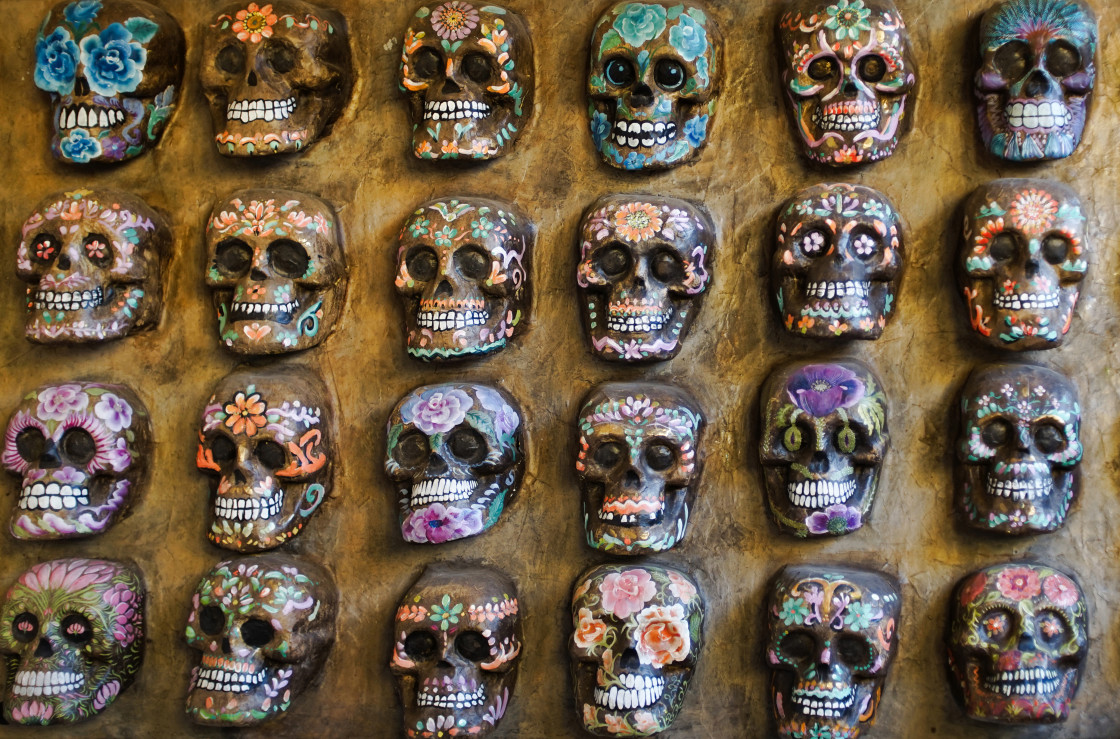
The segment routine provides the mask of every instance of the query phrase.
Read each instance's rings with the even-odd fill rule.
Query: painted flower
[[[641,241],[650,238],[662,228],[662,221],[659,209],[655,206],[648,203],[632,202],[622,205],[615,214],[614,223],[617,233],[625,239],[632,242]]]
[[[114,432],[118,432],[130,426],[133,412],[131,406],[123,399],[112,393],[104,393],[94,408],[94,414],[105,423],[108,428]]]
[[[687,142],[694,148],[699,148],[704,142],[706,138],[706,127],[710,116],[706,115],[696,116],[685,122],[684,131]]]
[[[876,242],[867,234],[861,234],[853,241],[853,247],[857,254],[862,257],[867,257],[872,255],[876,248]]]
[[[793,403],[801,410],[816,418],[824,418],[839,409],[851,407],[863,399],[866,390],[862,381],[851,370],[839,365],[829,364],[805,365],[796,372],[787,385],[787,392]]]
[[[501,437],[507,436],[513,433],[520,424],[520,418],[518,414],[505,400],[498,392],[488,387],[481,386],[476,389],[476,394],[483,408],[493,413],[495,432]]]
[[[846,164],[857,163],[861,161],[863,157],[860,151],[855,146],[847,146],[837,149],[833,154],[833,161],[839,164]]]
[[[434,605],[431,608],[430,620],[438,624],[441,630],[447,631],[451,625],[457,624],[459,620],[459,615],[464,611],[464,605],[461,603],[456,603],[452,605],[450,595],[444,594],[440,604]]]
[[[79,49],[68,29],[57,27],[48,36],[38,38],[36,45],[36,65],[34,76],[36,86],[45,91],[63,94],[71,93],[74,85],[79,55]]]
[[[39,392],[37,397],[38,403],[36,414],[40,419],[63,421],[71,414],[85,410],[89,403],[89,397],[80,385],[70,384],[54,386],[46,388]]]
[[[100,142],[89,135],[88,131],[79,128],[73,130],[67,138],[61,139],[59,146],[62,154],[66,159],[75,163],[86,163],[102,155],[103,151]]]
[[[421,431],[427,434],[446,433],[462,422],[473,405],[472,399],[463,391],[456,389],[429,389],[419,396],[412,396],[402,407],[400,412],[403,423],[412,423]]]
[[[677,572],[672,571],[668,571],[668,575],[670,582],[669,589],[672,594],[679,599],[687,603],[697,597],[697,589],[693,584]]]
[[[91,90],[96,93],[110,96],[118,93],[135,91],[143,78],[143,72],[147,59],[147,52],[143,45],[133,40],[132,33],[119,23],[113,23],[96,35],[85,36],[80,43],[81,58]]]
[[[810,533],[815,534],[824,534],[841,535],[860,528],[862,521],[862,516],[859,509],[838,504],[826,508],[823,512],[819,511],[812,514],[806,518],[806,524]]]
[[[588,608],[581,608],[578,613],[579,622],[573,637],[575,644],[582,649],[590,649],[602,643],[607,632],[607,627],[604,621],[594,617]]]
[[[662,728],[651,712],[647,711],[638,711],[633,716],[633,728],[646,735],[658,732]]]
[[[1011,567],[1000,572],[996,584],[999,591],[1003,596],[1012,600],[1019,601],[1036,596],[1042,591],[1037,571],[1029,567]]]
[[[640,169],[644,166],[647,159],[646,156],[635,151],[631,151],[621,162],[624,169],[631,170],[635,170]],[[619,154],[619,159],[622,159]]]
[[[656,595],[657,589],[648,571],[636,568],[608,574],[599,586],[604,609],[619,619],[626,619],[643,608],[647,602]]]
[[[421,216],[413,220],[409,225],[409,233],[414,238],[419,238],[426,235],[430,232],[430,219]]]
[[[130,467],[132,463],[132,455],[128,448],[126,439],[118,436],[115,446],[100,453],[98,457],[103,457],[105,463],[118,472],[122,472]]]
[[[670,43],[686,61],[692,61],[707,51],[708,47],[707,34],[705,28],[692,17],[686,13],[682,13],[679,17],[678,23],[670,29],[669,36]]]
[[[1080,599],[1080,593],[1076,584],[1071,580],[1063,575],[1056,573],[1047,577],[1043,582],[1043,590],[1047,598],[1054,603],[1062,607],[1068,607],[1073,605]]]
[[[48,703],[42,703],[38,701],[30,701],[12,707],[11,712],[12,718],[15,722],[23,724],[34,724],[47,725],[53,715],[53,707]]]
[[[624,717],[613,713],[605,713],[603,717],[607,731],[612,734],[625,734],[629,735],[631,732],[627,726]]]
[[[636,48],[659,36],[664,30],[666,26],[667,10],[663,6],[639,3],[631,3],[626,5],[613,23],[613,27],[619,34],[625,43]]]
[[[583,720],[586,725],[589,725],[597,723],[597,716],[595,707],[589,704],[584,704],[583,709]]]
[[[235,396],[233,402],[226,404],[224,409],[227,416],[225,424],[235,435],[243,433],[248,436],[254,436],[258,429],[266,425],[267,421],[265,416],[266,406],[258,392],[247,396],[242,392],[238,392]]]
[[[64,16],[71,24],[80,25],[86,25],[93,21],[97,16],[102,8],[102,3],[98,0],[77,0],[68,4],[64,11]]]
[[[453,228],[450,226],[444,226],[442,229],[434,233],[434,239],[437,246],[441,246],[446,248],[451,247],[453,243],[453,238],[458,234],[457,229]]]
[[[480,216],[478,219],[471,222],[472,230],[472,236],[475,238],[484,238],[488,237],[495,227],[494,223],[484,216]]]
[[[273,27],[277,22],[277,17],[272,11],[273,9],[271,3],[260,8],[257,3],[250,3],[246,9],[237,11],[235,20],[230,29],[236,33],[238,39],[243,42],[258,43],[263,39],[273,36]]]
[[[483,521],[481,511],[473,508],[458,508],[449,506],[445,507],[442,503],[434,503],[429,506],[413,512],[406,518],[402,525],[402,534],[405,540],[414,543],[432,543],[437,544],[468,537],[478,534],[483,530]]]
[[[662,667],[668,664],[684,660],[688,655],[691,648],[691,643],[688,623],[685,619],[685,610],[679,603],[669,606],[650,606],[639,613],[633,636],[635,649],[642,664]]]
[[[603,143],[610,134],[610,121],[606,115],[596,110],[592,114],[590,122],[591,134],[593,138],[594,145],[597,149],[601,147]]]
[[[120,689],[120,682],[116,680],[110,680],[100,687],[94,698],[93,705],[95,710],[99,711],[114,700],[119,693]]]
[[[432,26],[439,37],[451,41],[457,41],[465,38],[477,27],[480,18],[474,7],[460,0],[452,0],[439,6],[432,12],[431,19]]]
[[[871,31],[868,19],[871,13],[870,9],[865,8],[863,0],[838,0],[837,4],[826,7],[825,13],[827,17],[824,24],[826,28],[834,30],[837,40],[848,38],[854,41],[858,39],[861,31]]]
[[[872,622],[879,620],[882,616],[881,609],[877,606],[860,601],[856,601],[849,604],[845,610],[844,623],[854,630],[861,630],[869,628]]]
[[[786,626],[804,623],[810,612],[810,610],[804,599],[800,597],[795,598],[785,597],[780,610],[778,616]]]
[[[1058,210],[1058,204],[1049,194],[1043,191],[1032,188],[1019,194],[1010,207],[1009,214],[1014,225],[1021,230],[1029,232],[1039,232],[1051,228]]]

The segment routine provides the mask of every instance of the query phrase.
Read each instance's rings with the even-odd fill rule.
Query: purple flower
[[[131,454],[128,448],[127,441],[122,437],[117,439],[115,447],[108,449],[105,453],[106,462],[116,471],[121,472],[127,469],[131,466],[132,460]]]
[[[449,389],[445,386],[438,386],[426,390],[418,396],[413,394],[402,406],[400,412],[403,423],[412,423],[422,432],[431,435],[437,433],[446,433],[461,423],[473,405],[472,399],[463,391],[456,389]]]
[[[119,432],[130,426],[132,418],[132,409],[126,401],[111,393],[104,393],[94,408],[94,414],[103,421],[108,428],[114,432]]]
[[[45,388],[39,392],[37,397],[38,401],[37,415],[40,419],[61,421],[66,419],[71,413],[82,411],[88,407],[89,397],[80,385],[74,384],[69,384]]]
[[[440,503],[435,503],[427,507],[412,512],[402,524],[402,534],[406,541],[414,543],[442,543],[475,535],[484,529],[480,510],[446,507]]]
[[[475,392],[483,408],[493,412],[493,421],[496,433],[500,437],[507,436],[517,429],[520,423],[520,419],[517,413],[496,390],[483,386],[478,386]]]
[[[816,512],[807,517],[806,522],[810,534],[825,534],[840,535],[845,534],[860,527],[862,522],[862,517],[859,509],[845,506],[841,504],[828,507],[822,512]]]
[[[800,409],[816,418],[824,418],[840,408],[848,408],[859,402],[865,395],[865,386],[855,373],[839,365],[806,365],[795,372],[787,385],[787,391],[793,403]]]
[[[79,484],[87,481],[87,474],[71,466],[66,466],[56,470],[52,476],[52,480],[65,484]]]

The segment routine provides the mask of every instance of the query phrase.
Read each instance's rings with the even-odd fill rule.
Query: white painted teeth
[[[68,485],[60,485],[54,482],[45,485],[41,483],[25,486],[21,492],[18,507],[25,510],[72,510],[81,505],[89,505],[89,492],[87,488]]]
[[[483,686],[479,686],[474,693],[458,692],[439,693],[438,689],[425,685],[417,695],[417,705],[421,707],[436,707],[448,709],[463,709],[483,706],[485,702],[485,692]]]
[[[796,710],[805,715],[827,717],[840,717],[850,709],[854,702],[855,696],[851,686],[845,686],[826,688],[818,685],[807,688],[799,687],[795,688],[791,696],[791,700]]]
[[[1011,310],[1055,308],[1059,306],[1060,293],[1056,291],[1051,293],[1039,294],[995,294],[994,299],[995,308]]]
[[[492,107],[482,101],[458,100],[448,100],[446,101],[429,101],[425,103],[424,118],[430,120],[480,119],[490,116],[492,112]]]
[[[1027,479],[999,480],[989,476],[986,481],[986,490],[988,494],[997,497],[1009,498],[1016,501],[1033,500],[1047,496],[1052,492],[1053,480],[1049,476],[1037,479]]]
[[[1001,671],[993,678],[986,679],[984,685],[985,689],[994,693],[1001,693],[1005,696],[1016,695],[1048,695],[1056,692],[1060,683],[1060,676],[1057,671],[1045,668],[1034,668],[1011,671]]]
[[[652,301],[643,301],[639,303],[629,302],[610,302],[608,308],[608,330],[624,333],[646,333],[654,331],[660,331],[671,318],[671,313],[661,312],[660,304]]]
[[[665,685],[664,678],[625,673],[617,678],[622,683],[622,687],[615,685],[608,690],[597,687],[594,692],[594,700],[599,706],[615,710],[624,710],[648,707],[658,702],[662,695]]]
[[[848,479],[839,481],[824,480],[792,482],[787,484],[787,494],[793,505],[806,508],[819,509],[846,501],[856,490],[856,479]]]
[[[219,667],[201,667],[198,674],[196,685],[204,690],[239,693],[248,692],[265,679],[266,675],[264,670],[257,670],[256,666],[250,663],[233,663],[237,666],[235,670],[230,670]]]
[[[299,300],[279,304],[259,303],[251,303],[234,301],[231,305],[231,319],[239,320],[245,317],[262,317],[271,316],[281,313],[293,314],[299,307]]]
[[[1005,108],[1008,124],[1013,128],[1032,130],[1062,129],[1072,121],[1072,114],[1064,103],[1060,101],[1044,101],[1040,102],[1011,102]]]
[[[469,498],[476,488],[477,482],[473,480],[462,480],[451,478],[435,478],[421,481],[413,484],[411,494],[411,506],[416,507],[438,502],[443,503],[459,501]]]
[[[838,113],[822,114],[819,108],[813,113],[813,120],[817,127],[826,131],[837,131],[846,132],[861,131],[877,129],[880,123],[880,115],[877,109],[867,113],[852,114]]]
[[[820,281],[822,282],[809,282],[806,288],[806,294],[812,297],[831,299],[852,296],[867,298],[872,283],[868,281],[858,281],[836,282]]]
[[[295,96],[284,100],[238,100],[230,102],[227,107],[227,120],[238,120],[244,123],[257,120],[274,121],[288,119],[296,108],[296,101]]]
[[[29,308],[36,310],[61,311],[68,311],[94,308],[103,305],[104,288],[97,287],[91,290],[67,292],[36,291],[29,304]]]
[[[632,148],[643,147],[651,147],[655,145],[663,145],[677,136],[677,124],[673,122],[629,121],[620,120],[615,123],[613,139],[618,146],[624,146]]]
[[[21,670],[16,673],[12,690],[14,695],[24,697],[59,695],[76,691],[82,687],[85,678],[81,674],[65,671],[43,671]]]
[[[419,327],[437,331],[445,331],[483,325],[491,318],[486,310],[480,311],[422,311],[417,314],[417,322]]]
[[[125,121],[125,112],[118,109],[106,108],[90,105],[72,105],[59,107],[58,125],[61,130],[66,130],[78,128],[107,128],[121,124]]]
[[[617,514],[612,511],[600,511],[600,520],[607,522],[632,525],[637,524],[640,520],[644,523],[652,524],[661,521],[661,512],[650,514]]]
[[[216,515],[220,518],[243,521],[248,520],[269,519],[279,515],[284,501],[284,493],[282,489],[277,489],[267,498],[238,498],[219,496],[215,499],[214,510]]]

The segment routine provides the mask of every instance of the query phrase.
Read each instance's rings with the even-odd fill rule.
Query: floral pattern
[[[262,7],[255,3],[249,3],[248,7],[237,11],[231,29],[240,41],[251,43],[259,43],[266,38],[270,38],[273,34],[273,28],[278,19],[270,3]]]
[[[1020,229],[1032,232],[1040,232],[1051,228],[1058,213],[1059,206],[1056,200],[1047,192],[1033,188],[1028,188],[1021,193],[1012,201],[1008,214],[1015,226]]]
[[[820,535],[826,534],[837,535],[845,534],[860,528],[862,524],[862,515],[859,509],[840,504],[827,507],[824,511],[818,511],[811,514],[805,520],[809,533]]]
[[[855,42],[863,32],[869,32],[871,27],[868,21],[871,11],[864,6],[863,0],[839,0],[836,4],[828,6],[825,11],[826,20],[824,22],[825,27],[833,30],[838,40],[850,39]]]
[[[641,569],[634,569],[606,575],[600,586],[603,608],[619,619],[625,619],[637,612],[656,594],[657,588],[647,570]]]
[[[446,390],[433,388],[409,399],[399,410],[403,423],[415,425],[417,429],[426,434],[446,433],[464,421],[467,413],[473,406],[473,400],[463,391],[455,389]]]
[[[254,436],[258,429],[266,425],[267,421],[265,416],[266,406],[259,394],[255,393],[248,395],[242,392],[238,392],[231,403],[225,405],[224,410],[227,415],[224,422],[233,434],[238,435],[243,433],[247,436]]]
[[[787,392],[793,404],[806,413],[816,418],[824,418],[842,408],[849,408],[861,401],[867,392],[865,386],[855,373],[841,365],[806,365],[793,375],[787,387]]]
[[[72,34],[66,29],[59,27],[46,36],[40,36],[36,43],[36,55],[37,59],[34,78],[37,87],[45,91],[60,94],[69,94],[73,89],[79,57],[78,45],[74,42]]]
[[[648,239],[661,230],[663,224],[658,207],[648,203],[633,202],[622,205],[616,212],[614,216],[614,223],[616,231],[622,238],[632,242],[636,242]]]
[[[111,96],[136,90],[143,78],[143,73],[147,60],[147,49],[141,44],[134,40],[131,32],[125,26],[114,22],[98,34],[86,36],[80,43],[81,58],[91,90],[102,95]]]
[[[635,648],[641,664],[662,666],[685,659],[691,650],[689,627],[683,606],[676,603],[668,606],[651,606],[638,613],[636,620],[637,625],[634,632]]]
[[[439,37],[451,41],[458,41],[467,37],[477,26],[480,20],[478,13],[473,6],[460,0],[452,0],[437,7],[431,14],[431,22],[434,30]]]
[[[1021,568],[1008,568],[999,573],[996,586],[1001,595],[1009,599],[1019,601],[1037,596],[1041,591],[1041,587],[1038,572],[1033,568]]]
[[[407,516],[402,526],[402,533],[405,540],[412,543],[427,543],[438,544],[475,535],[484,530],[482,512],[474,508],[461,508],[445,505],[438,502],[412,512]]]

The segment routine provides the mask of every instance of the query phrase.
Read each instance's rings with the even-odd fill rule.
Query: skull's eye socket
[[[870,55],[862,58],[858,64],[858,73],[860,78],[866,82],[872,83],[876,83],[880,81],[885,77],[887,70],[887,65],[884,59],[877,55]]]
[[[68,461],[80,465],[85,465],[93,458],[97,450],[97,445],[91,434],[83,428],[72,428],[65,432],[59,441],[59,447]]]
[[[41,431],[37,428],[27,428],[19,432],[16,437],[16,447],[17,451],[23,459],[30,462],[34,462],[40,459],[46,447],[46,440]]]
[[[799,450],[803,442],[803,433],[801,429],[796,423],[787,428],[783,436],[783,444],[788,451],[795,452]]]
[[[597,464],[609,469],[615,467],[621,462],[625,455],[623,447],[619,442],[608,442],[599,446],[594,454],[594,460]]]
[[[797,661],[808,659],[814,657],[815,641],[811,635],[802,631],[797,631],[786,634],[779,643],[779,650],[782,656]]]
[[[676,456],[672,447],[663,443],[656,443],[651,445],[646,449],[645,456],[646,461],[650,468],[656,471],[662,471],[667,469],[674,464]]]
[[[601,273],[609,277],[619,277],[630,268],[631,260],[629,253],[617,244],[601,250],[595,257],[596,266]]]
[[[993,238],[990,245],[989,250],[991,257],[998,261],[1006,261],[1012,259],[1016,255],[1017,249],[1014,237],[1010,234],[1006,233],[1000,233]]]
[[[677,254],[667,251],[661,251],[652,258],[651,271],[654,277],[663,283],[670,284],[684,281],[685,271],[684,266]]]
[[[485,457],[487,450],[486,440],[476,431],[468,428],[462,428],[453,432],[449,437],[448,444],[451,451],[457,458],[470,463],[480,462]]]
[[[853,668],[865,668],[871,665],[872,657],[872,650],[870,644],[864,639],[854,635],[844,634],[839,637],[834,646],[835,655],[843,662]]]
[[[985,426],[981,433],[982,438],[985,444],[990,447],[995,448],[1002,446],[1010,440],[1013,432],[1011,425],[1006,421],[997,419]]]
[[[412,466],[420,464],[427,458],[429,449],[427,436],[417,431],[411,431],[400,438],[394,450],[394,455],[398,463],[407,466]]]
[[[1063,78],[1078,72],[1081,68],[1081,56],[1079,51],[1069,42],[1062,40],[1056,40],[1049,45],[1046,54],[1046,67],[1049,72],[1056,77]]]
[[[62,619],[61,624],[62,633],[65,638],[74,644],[81,645],[88,643],[93,637],[93,632],[91,624],[88,619],[79,614],[71,614]]]
[[[857,231],[853,234],[852,243],[852,249],[858,258],[864,260],[868,260],[874,257],[878,250],[879,242],[874,234],[866,231]]]
[[[283,74],[290,72],[296,65],[298,57],[296,48],[287,41],[272,39],[267,42],[263,50],[266,61],[277,72]]]
[[[404,643],[404,650],[407,656],[414,661],[427,661],[432,659],[436,656],[438,649],[438,643],[436,638],[433,634],[423,631],[415,631],[407,636]]]
[[[1013,80],[1019,80],[1025,75],[1032,65],[1032,54],[1028,45],[1021,41],[1011,41],[1001,46],[994,56],[994,65],[1003,78]]]
[[[229,74],[239,74],[244,70],[246,61],[246,53],[243,45],[239,44],[230,44],[222,49],[218,54],[215,63],[218,69]]]
[[[473,662],[480,662],[490,657],[490,648],[487,639],[477,632],[469,631],[460,633],[455,641],[455,648],[463,657]]]
[[[223,631],[226,624],[226,618],[224,613],[220,607],[210,605],[201,608],[199,614],[199,625],[205,633],[212,635],[218,634]]]
[[[257,458],[265,467],[273,471],[281,469],[287,464],[286,455],[283,447],[277,442],[268,440],[264,440],[257,443],[254,451]]]
[[[811,229],[803,234],[800,238],[799,243],[802,252],[809,257],[818,257],[823,255],[828,251],[829,243],[828,233],[821,229]]]
[[[19,614],[13,619],[12,626],[12,635],[17,641],[27,643],[31,641],[37,636],[39,628],[39,622],[37,617],[33,614],[29,612],[24,612]]]
[[[1055,611],[1043,611],[1036,620],[1038,632],[1036,638],[1039,642],[1050,645],[1057,645],[1067,641],[1070,635],[1070,630],[1064,618]]]
[[[675,60],[669,59],[663,59],[657,62],[654,72],[654,78],[657,85],[666,91],[675,91],[683,87],[687,76],[684,68],[680,63]]]
[[[1051,264],[1060,264],[1066,261],[1070,248],[1070,244],[1064,237],[1052,235],[1045,238],[1042,245],[1041,251],[1044,258]]]
[[[84,239],[83,244],[84,252],[91,263],[98,267],[104,268],[110,264],[112,260],[112,251],[109,245],[109,240],[103,236],[98,234],[90,234]]]
[[[490,256],[475,246],[466,246],[455,253],[454,260],[459,273],[468,279],[481,280],[488,276],[490,272],[491,261]]]
[[[440,54],[430,47],[422,47],[413,56],[413,61],[412,68],[419,77],[426,78],[432,78],[436,76],[442,68],[442,60]]]
[[[216,264],[218,271],[227,276],[240,276],[248,270],[252,261],[253,250],[248,244],[239,239],[227,239],[218,244],[216,251]]]
[[[626,87],[630,85],[634,82],[636,77],[634,67],[631,62],[625,59],[616,57],[607,61],[605,67],[605,75],[608,82],[612,85],[618,87]]]
[[[406,258],[406,266],[410,275],[416,280],[429,281],[436,276],[438,269],[438,260],[436,254],[430,248],[422,247],[416,247],[409,252]]]
[[[287,239],[280,239],[272,242],[268,248],[268,258],[270,266],[282,276],[294,279],[303,277],[306,273],[310,262],[310,258],[305,248],[297,242]]]
[[[48,264],[56,257],[59,251],[59,241],[53,236],[49,234],[39,234],[32,242],[30,246],[30,256],[33,261],[43,264]]]
[[[1010,612],[1002,608],[998,608],[987,612],[980,618],[980,627],[984,635],[989,641],[1002,642],[1010,635],[1012,624],[1012,617]]]
[[[827,57],[823,57],[814,60],[809,65],[807,70],[810,77],[815,80],[825,80],[834,76],[838,70],[838,66],[836,60]]]
[[[243,641],[250,647],[263,647],[272,641],[275,631],[274,627],[268,622],[261,619],[251,618],[241,625],[240,632]]]
[[[211,454],[215,462],[221,463],[228,462],[234,459],[236,452],[236,446],[228,437],[220,435],[213,438],[211,445]]]
[[[837,431],[835,438],[836,447],[844,454],[852,454],[855,450],[858,439],[857,435],[853,429],[849,426],[845,425],[844,427]]]
[[[1036,429],[1034,438],[1036,447],[1044,454],[1054,454],[1062,450],[1066,445],[1066,438],[1059,428],[1049,424],[1045,424]]]
[[[488,57],[478,52],[467,54],[462,63],[462,69],[468,78],[477,83],[481,84],[489,81],[492,75],[491,65]]]

